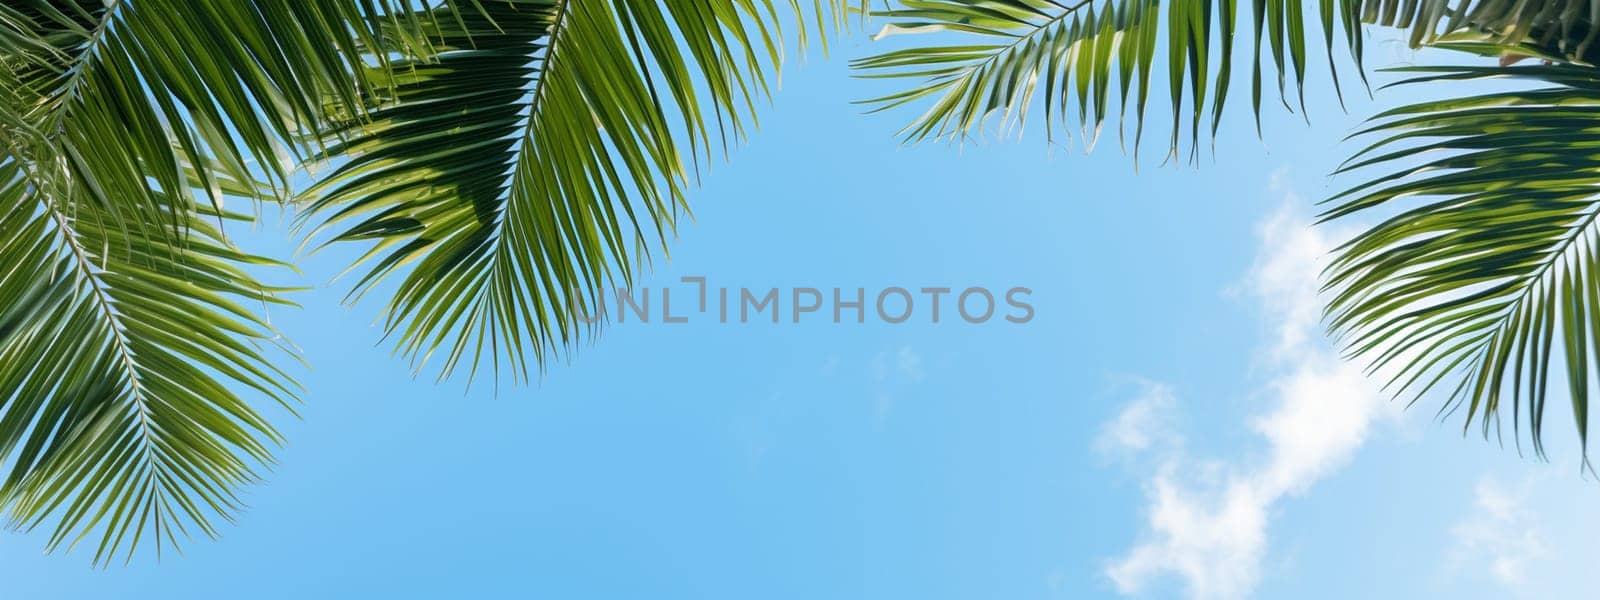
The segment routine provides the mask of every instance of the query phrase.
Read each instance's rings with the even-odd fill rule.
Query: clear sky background
[[[982,145],[901,147],[893,136],[901,117],[864,117],[848,101],[871,95],[873,83],[849,79],[844,59],[873,50],[861,35],[789,72],[760,132],[691,197],[697,217],[641,286],[675,285],[681,275],[705,275],[714,287],[1030,286],[1038,317],[1030,323],[716,324],[616,325],[531,390],[414,380],[371,323],[381,305],[337,306],[347,283],[325,285],[351,255],[339,249],[307,263],[302,309],[272,313],[309,359],[303,420],[276,415],[290,441],[266,484],[248,489],[249,510],[217,540],[189,543],[185,555],[92,571],[88,551],[43,556],[44,532],[0,536],[3,598],[523,598],[1247,598],[1581,598],[1600,564],[1600,484],[1580,478],[1567,415],[1554,414],[1550,465],[1433,420],[1436,404],[1405,411],[1383,400],[1337,361],[1316,327],[1311,277],[1339,228],[1308,229],[1314,201],[1350,182],[1325,175],[1356,147],[1340,141],[1360,117],[1421,91],[1381,92],[1375,104],[1356,97],[1344,116],[1324,86],[1311,87],[1313,126],[1281,110],[1267,113],[1265,142],[1254,137],[1243,90],[1215,147],[1196,167],[1134,168],[1109,136],[1094,155],[1044,144],[1042,137]],[[240,239],[272,254],[295,248],[276,223]],[[1414,60],[1408,52],[1380,42],[1371,52],[1374,65]]]

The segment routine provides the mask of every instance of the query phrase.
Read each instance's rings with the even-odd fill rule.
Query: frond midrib
[[[472,321],[483,317],[483,311],[498,311],[501,297],[506,293],[501,287],[506,278],[494,275],[505,261],[510,250],[504,232],[508,215],[518,200],[518,186],[514,183],[525,166],[525,154],[529,145],[533,144],[533,131],[545,101],[546,82],[557,67],[557,57],[566,23],[571,14],[570,7],[575,0],[558,0],[555,5],[548,32],[545,37],[542,58],[530,56],[530,61],[538,61],[537,80],[527,98],[528,114],[523,123],[512,161],[513,167],[506,172],[504,179],[508,183],[502,200],[502,209],[496,212],[487,235],[493,251],[486,256],[478,283],[487,285],[488,289],[482,293],[473,294],[471,303]],[[440,382],[453,371],[455,363],[467,346],[459,342],[446,356],[446,368],[440,370]],[[484,329],[492,337],[499,337],[493,326]],[[420,373],[423,361],[418,361],[417,368]]]
[[[540,110],[544,103],[544,94],[550,73],[556,68],[556,60],[564,25],[570,14],[569,7],[574,0],[558,0],[544,47],[544,55],[537,70],[537,80],[528,98],[528,115],[523,124],[512,168],[506,174],[505,181],[514,182],[523,168],[525,147],[532,143],[531,137]],[[504,200],[506,208],[497,213],[490,234],[496,249],[489,259],[491,271],[507,251],[503,234],[507,212],[516,198],[516,185],[509,185]],[[485,299],[481,294],[475,304],[481,306]],[[500,278],[492,278],[491,282],[497,282]]]
[[[1019,47],[1033,40],[1044,31],[1065,23],[1068,17],[1075,15],[1078,11],[1091,4],[1095,0],[1082,0],[1071,6],[1059,6],[1063,9],[1061,13],[1049,18],[1027,31],[1014,37],[1012,41],[994,47],[992,53],[987,57],[975,63],[964,66],[960,69],[962,75],[948,77],[953,80],[969,77],[974,73],[990,68],[1003,56],[1015,53]]]
[[[1491,350],[1498,346],[1527,305],[1534,291],[1542,286],[1554,284],[1549,280],[1557,275],[1554,267],[1569,258],[1579,240],[1592,231],[1600,231],[1600,198],[1596,198],[1588,212],[1569,228],[1570,233],[1562,238],[1557,247],[1548,252],[1547,257],[1534,272],[1519,278],[1518,290],[1506,303],[1507,308],[1499,318],[1493,332],[1477,344],[1474,362],[1481,365]],[[1486,406],[1485,411],[1494,412],[1495,407]],[[1470,419],[1464,424],[1464,428],[1471,428]],[[1537,433],[1533,444],[1539,445]]]
[[[50,136],[60,136],[64,130],[65,119],[70,107],[79,94],[85,79],[85,74],[94,63],[94,55],[98,51],[109,28],[125,0],[108,0],[100,19],[68,69],[68,81],[55,109],[47,117],[48,129],[52,130]]]
[[[139,451],[147,468],[142,470],[144,484],[149,486],[152,502],[166,502],[166,487],[155,481],[160,472],[165,472],[165,463],[157,449],[158,443],[154,428],[149,419],[149,397],[141,382],[142,370],[127,338],[123,318],[114,307],[96,268],[87,251],[79,241],[67,215],[63,214],[41,194],[41,204],[54,222],[62,242],[69,250],[74,271],[85,281],[96,309],[110,333],[110,343],[125,382],[129,387],[127,398],[138,416]],[[155,536],[158,546],[164,528],[161,519],[157,517]],[[64,540],[65,531],[57,531],[50,542],[52,547]],[[91,532],[92,528],[84,528],[74,541],[74,546]]]

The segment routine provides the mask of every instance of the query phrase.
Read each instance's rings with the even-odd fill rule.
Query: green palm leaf
[[[168,204],[163,196],[189,193],[191,174],[215,205],[223,199],[218,177],[249,180],[248,172],[264,173],[284,191],[302,126],[323,120],[330,97],[347,112],[359,109],[363,93],[356,44],[373,37],[356,0],[260,0],[200,3],[178,0],[36,0],[0,5],[0,121],[8,155],[24,163],[35,178],[50,177],[58,187],[82,187],[86,199],[136,222],[181,224],[184,216],[153,214]],[[205,165],[189,172],[184,165]]]
[[[997,118],[1002,134],[1025,124],[1032,109],[1042,114],[1047,137],[1070,131],[1074,120],[1091,148],[1106,118],[1115,116],[1136,122],[1132,145],[1137,154],[1149,101],[1153,95],[1165,93],[1173,113],[1168,150],[1174,157],[1181,151],[1185,129],[1192,147],[1203,129],[1218,129],[1234,74],[1234,41],[1244,12],[1252,13],[1255,38],[1251,75],[1253,105],[1259,114],[1265,78],[1274,75],[1280,95],[1303,84],[1308,67],[1305,3],[1259,0],[1246,12],[1234,1],[1089,0],[1067,4],[1051,0],[901,0],[898,8],[877,13],[890,21],[877,38],[906,33],[950,32],[938,43],[890,51],[853,62],[863,77],[914,80],[910,88],[866,102],[877,112],[919,102],[929,107],[901,132],[908,141],[966,138]],[[1344,40],[1358,64],[1363,48],[1356,21],[1358,3],[1328,0],[1317,5],[1323,20],[1322,36],[1331,56],[1336,38]],[[1164,81],[1153,81],[1158,63],[1166,65]]]
[[[1380,175],[1335,197],[1327,219],[1387,213],[1393,214],[1340,248],[1328,270],[1330,326],[1341,334],[1352,354],[1370,360],[1373,370],[1389,373],[1388,384],[1414,399],[1433,391],[1447,395],[1446,411],[1462,411],[1469,427],[1476,418],[1486,435],[1509,412],[1514,429],[1525,429],[1536,453],[1543,454],[1542,436],[1551,384],[1565,382],[1580,440],[1586,443],[1591,379],[1600,355],[1600,229],[1595,220],[1600,211],[1600,138],[1592,124],[1600,117],[1600,81],[1593,68],[1571,64],[1522,67],[1456,67],[1403,69],[1415,75],[1408,84],[1505,77],[1538,85],[1531,88],[1416,104],[1385,112],[1363,134],[1379,138],[1344,169],[1382,169]]]
[[[129,558],[143,537],[155,542],[157,554],[193,534],[214,535],[213,517],[227,518],[240,507],[237,486],[255,479],[254,465],[269,461],[268,445],[278,440],[275,431],[241,394],[249,392],[284,404],[294,397],[293,383],[269,361],[266,349],[284,345],[268,323],[252,311],[266,303],[285,303],[275,295],[283,290],[262,284],[249,273],[251,266],[277,264],[239,251],[224,241],[216,220],[241,218],[215,212],[181,196],[169,196],[156,208],[184,219],[182,236],[165,235],[165,228],[123,228],[95,202],[47,195],[24,171],[18,160],[0,162],[0,301],[0,457],[5,457],[0,503],[15,525],[28,530],[54,520],[48,547],[72,546],[91,536],[97,563],[125,551]],[[251,191],[221,180],[225,194]]]
[[[391,27],[387,35],[430,39],[433,54],[396,62],[390,72],[373,74],[380,82],[370,119],[347,119],[324,132],[329,147],[321,157],[338,165],[304,195],[311,237],[331,242],[371,242],[352,299],[401,272],[386,311],[385,328],[419,370],[437,352],[442,380],[464,366],[469,375],[486,366],[527,382],[531,370],[573,343],[585,329],[577,314],[597,312],[613,283],[630,284],[634,265],[653,247],[664,247],[686,209],[685,192],[702,163],[744,136],[754,121],[755,103],[767,95],[782,57],[780,28],[785,13],[816,22],[819,36],[846,14],[841,0],[816,1],[810,10],[751,0],[495,0],[470,8],[440,7],[427,12],[423,28]]]
[[[238,485],[253,480],[277,435],[244,396],[289,402],[295,385],[266,359],[279,338],[255,311],[282,301],[251,272],[273,262],[238,251],[223,237],[223,223],[243,217],[223,212],[224,200],[281,198],[306,128],[332,115],[359,112],[365,92],[357,44],[376,39],[367,20],[387,2],[272,0],[193,2],[170,0],[33,0],[0,4],[0,410],[0,505],[18,528],[31,529],[51,522],[51,549],[93,538],[97,563],[153,538],[158,553],[192,534],[214,535],[213,518],[230,516],[239,506]]]
[[[1323,45],[1336,91],[1339,85],[1337,47],[1343,45],[1362,74],[1362,23],[1407,29],[1412,46],[1432,44],[1454,34],[1473,33],[1488,42],[1505,45],[1534,44],[1571,58],[1589,54],[1600,20],[1600,3],[1578,0],[1530,3],[1512,0],[1468,0],[1451,4],[1443,0],[1319,0],[1315,3],[1278,0],[1086,0],[898,0],[875,14],[889,21],[877,38],[906,34],[945,34],[933,41],[860,59],[852,63],[862,77],[907,81],[906,88],[864,102],[876,112],[914,104],[927,107],[900,132],[907,141],[967,139],[992,124],[1002,136],[1027,124],[1030,113],[1042,114],[1045,136],[1071,134],[1074,122],[1090,148],[1109,117],[1134,121],[1133,149],[1138,152],[1150,98],[1164,94],[1172,111],[1169,156],[1178,156],[1186,136],[1193,151],[1203,130],[1218,131],[1233,84],[1236,37],[1244,26],[1251,36],[1251,104],[1259,119],[1265,87],[1275,85],[1287,108],[1293,95],[1301,109],[1311,44]],[[1164,80],[1152,80],[1164,64]]]

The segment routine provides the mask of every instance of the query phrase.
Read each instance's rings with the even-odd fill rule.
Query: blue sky
[[[1315,327],[1307,276],[1339,228],[1308,229],[1313,202],[1344,183],[1325,176],[1353,147],[1340,141],[1360,116],[1415,92],[1384,93],[1342,115],[1325,88],[1312,87],[1313,126],[1288,113],[1268,112],[1265,142],[1256,139],[1243,102],[1236,102],[1214,151],[1196,167],[1134,168],[1109,140],[1094,156],[1029,140],[964,146],[898,146],[895,117],[864,117],[848,101],[870,95],[870,83],[850,80],[843,59],[869,50],[861,36],[791,72],[753,140],[710,174],[692,199],[696,216],[642,286],[676,285],[680,276],[706,276],[714,287],[1029,286],[1038,316],[1030,323],[754,324],[618,324],[530,389],[471,388],[418,379],[378,341],[377,303],[338,307],[345,284],[324,285],[352,255],[336,249],[307,263],[303,309],[272,314],[314,367],[297,373],[307,389],[302,419],[279,418],[290,441],[266,484],[248,490],[249,511],[217,541],[195,541],[184,555],[91,571],[88,552],[42,555],[43,533],[0,536],[6,598],[394,597],[915,598],[1116,598],[1579,597],[1600,530],[1595,483],[1580,478],[1572,445],[1554,444],[1548,465],[1433,421],[1433,405],[1406,412],[1380,399],[1336,360]],[[242,238],[270,254],[295,248],[277,223]],[[1412,59],[1407,51],[1378,43],[1373,63]]]

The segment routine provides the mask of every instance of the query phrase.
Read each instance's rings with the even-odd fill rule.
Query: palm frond
[[[198,3],[180,0],[44,0],[0,5],[0,116],[6,153],[24,163],[34,178],[45,177],[85,190],[84,197],[109,210],[125,211],[128,222],[182,223],[183,215],[153,215],[171,194],[188,194],[191,174],[215,205],[223,199],[217,178],[250,179],[247,173],[263,173],[283,193],[304,133],[298,130],[321,121],[332,108],[347,114],[359,110],[365,100],[357,44],[374,38],[370,11],[390,4],[388,0],[258,0]]]
[[[325,132],[329,149],[319,157],[337,166],[303,195],[310,237],[325,243],[363,241],[373,244],[351,298],[357,298],[398,272],[403,274],[386,309],[385,327],[419,371],[439,351],[441,380],[464,366],[469,378],[483,365],[520,381],[584,332],[577,312],[598,312],[610,284],[630,285],[634,265],[654,247],[665,247],[686,207],[685,192],[703,163],[744,136],[783,59],[781,26],[794,16],[823,36],[845,16],[841,0],[817,0],[810,9],[770,0],[495,0],[460,9],[446,6],[430,10],[422,28],[406,35],[431,40],[433,54],[396,62],[380,79],[370,120],[350,119]]]
[[[270,460],[268,446],[278,440],[275,431],[241,394],[246,392],[284,404],[294,399],[295,385],[269,359],[268,349],[284,345],[257,310],[261,305],[286,303],[276,295],[284,290],[260,283],[249,271],[277,264],[239,251],[222,239],[216,220],[242,218],[217,212],[184,196],[163,196],[160,211],[183,218],[184,237],[169,236],[165,228],[122,227],[96,202],[53,196],[28,176],[21,162],[6,156],[0,164],[0,296],[0,505],[16,528],[31,529],[50,523],[49,548],[70,547],[90,538],[97,564],[124,552],[130,559],[141,540],[155,542],[157,555],[193,534],[214,535],[213,518],[229,518],[240,506],[237,487],[255,479],[255,466]],[[248,194],[253,190],[226,179],[218,185],[227,194]]]
[[[1327,272],[1329,322],[1353,356],[1369,361],[1374,372],[1385,372],[1390,388],[1415,400],[1433,391],[1446,395],[1445,412],[1462,411],[1467,427],[1478,422],[1487,436],[1508,412],[1515,430],[1525,430],[1536,453],[1542,455],[1547,399],[1564,380],[1580,440],[1586,445],[1592,372],[1600,368],[1600,235],[1600,138],[1593,124],[1600,116],[1600,80],[1591,66],[1545,65],[1521,67],[1422,67],[1405,69],[1414,85],[1503,77],[1530,83],[1532,87],[1415,104],[1384,112],[1361,134],[1378,138],[1349,162],[1344,171],[1380,169],[1377,176],[1333,198],[1326,219],[1392,213],[1339,249]]]
[[[1275,84],[1284,106],[1305,109],[1303,94],[1312,45],[1323,45],[1336,94],[1343,98],[1336,57],[1342,44],[1364,81],[1362,24],[1409,29],[1413,46],[1432,44],[1455,34],[1472,33],[1485,42],[1503,45],[1538,43],[1571,57],[1589,53],[1600,4],[1586,0],[1529,3],[1510,0],[1469,0],[1451,5],[1444,0],[1321,0],[1317,2],[1208,0],[899,0],[875,14],[889,21],[877,38],[903,34],[943,34],[936,40],[854,61],[860,76],[908,81],[906,88],[864,102],[876,112],[914,104],[928,107],[900,132],[907,141],[960,140],[979,135],[992,121],[1001,136],[1021,131],[1031,112],[1042,113],[1045,136],[1071,134],[1074,122],[1090,148],[1108,117],[1134,121],[1133,148],[1137,156],[1150,98],[1164,93],[1172,111],[1169,156],[1179,156],[1186,135],[1192,153],[1208,123],[1212,136],[1219,129],[1233,83],[1236,38],[1243,27],[1250,37],[1250,96],[1259,131],[1264,89]],[[1164,63],[1164,81],[1151,79]]]
[[[1251,73],[1252,104],[1259,115],[1266,79],[1273,78],[1286,107],[1308,72],[1307,3],[1261,0],[1244,12],[1237,1],[1086,0],[1067,5],[1053,0],[900,0],[897,8],[877,13],[890,21],[878,36],[948,32],[941,42],[886,52],[853,62],[863,77],[913,80],[910,88],[865,102],[878,112],[921,101],[930,107],[901,132],[908,141],[931,139],[959,140],[978,132],[995,116],[1002,135],[1027,123],[1030,110],[1042,112],[1047,137],[1070,131],[1074,120],[1091,147],[1106,119],[1114,116],[1135,122],[1132,146],[1136,154],[1142,140],[1148,103],[1153,95],[1166,93],[1173,115],[1168,149],[1175,157],[1182,149],[1185,129],[1192,149],[1203,130],[1219,128],[1234,75],[1234,42],[1245,12],[1253,14],[1254,43]],[[1326,0],[1314,6],[1321,15],[1323,43],[1332,57],[1337,40],[1343,40],[1358,64],[1364,50],[1356,21],[1357,3]],[[1152,81],[1158,64],[1165,64],[1165,81]]]
[[[1516,0],[1464,0],[1451,7],[1447,1],[1435,0],[1419,2],[1412,0],[1369,0],[1361,2],[1360,17],[1364,22],[1409,30],[1408,39],[1412,47],[1432,45],[1465,35],[1499,46],[1530,46],[1542,48],[1563,60],[1581,62],[1590,60],[1595,38],[1600,35],[1600,3],[1592,0],[1548,0],[1540,2],[1524,2]]]
[[[223,236],[224,223],[244,218],[224,211],[224,200],[283,198],[295,156],[305,154],[305,131],[336,115],[360,114],[370,94],[358,46],[376,41],[375,18],[404,3],[382,0],[248,0],[221,2],[162,0],[40,0],[0,4],[0,297],[0,507],[24,530],[51,523],[50,548],[70,546],[95,535],[95,560],[102,563],[153,538],[158,553],[192,534],[213,535],[213,518],[232,518],[239,485],[252,480],[277,434],[241,393],[287,403],[295,385],[265,358],[280,341],[257,310],[282,301],[251,272],[277,263],[238,251]]]

